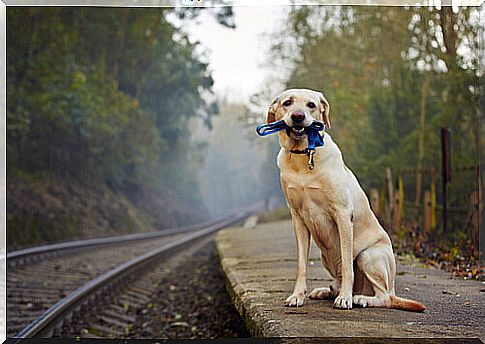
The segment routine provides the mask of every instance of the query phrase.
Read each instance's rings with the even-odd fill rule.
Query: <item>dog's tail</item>
[[[418,312],[423,312],[426,308],[424,305],[416,301],[408,299],[406,299],[396,296],[391,296],[391,307],[395,309],[398,309],[407,311]]]

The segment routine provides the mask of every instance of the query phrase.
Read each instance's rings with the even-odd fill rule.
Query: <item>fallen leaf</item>
[[[442,294],[457,295],[457,293],[453,291],[447,290],[442,290]]]

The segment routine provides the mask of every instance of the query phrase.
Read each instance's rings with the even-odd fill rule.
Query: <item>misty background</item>
[[[445,125],[451,129],[454,166],[474,166],[482,162],[484,137],[480,122],[483,112],[483,8],[326,6],[264,6],[260,7],[170,8],[8,7],[7,14],[7,240],[10,249],[42,243],[163,229],[194,223],[263,201],[275,207],[284,205],[276,163],[277,137],[258,138],[253,129],[264,120],[265,112],[273,97],[288,87],[303,87],[323,91],[331,105],[332,135],[341,148],[347,164],[355,172],[365,190],[381,189],[387,166],[395,170],[440,168],[440,128]],[[477,190],[476,179],[465,173],[455,178],[451,201],[457,208],[468,205],[469,194]],[[430,179],[406,176],[406,198],[420,204]],[[467,237],[466,213],[454,222],[456,237]],[[424,191],[416,197],[417,184]]]

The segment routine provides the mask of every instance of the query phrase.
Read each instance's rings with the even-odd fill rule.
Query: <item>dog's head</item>
[[[330,105],[322,93],[307,89],[288,89],[276,97],[268,110],[267,118],[267,122],[271,123],[282,119],[288,126],[292,128],[291,135],[298,140],[304,134],[304,128],[312,124],[315,120],[324,122],[328,129],[331,124],[329,118]]]

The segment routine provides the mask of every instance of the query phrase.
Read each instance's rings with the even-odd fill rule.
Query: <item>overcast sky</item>
[[[274,72],[263,68],[262,64],[267,61],[266,57],[270,40],[269,34],[274,31],[276,26],[285,18],[284,14],[289,8],[285,6],[253,6],[249,7],[234,7],[236,29],[230,29],[218,24],[214,17],[207,13],[202,13],[196,21],[184,27],[185,31],[189,33],[190,37],[201,42],[206,51],[215,83],[214,88],[217,94],[227,96],[228,100],[246,102],[252,94],[261,89],[263,82],[270,72]]]

